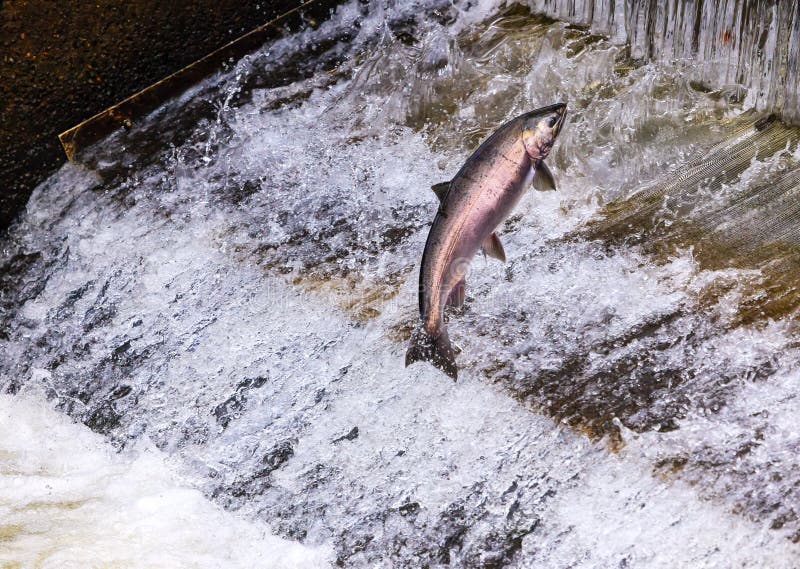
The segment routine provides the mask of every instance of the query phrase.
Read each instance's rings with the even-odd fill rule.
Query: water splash
[[[4,512],[0,532],[0,562],[9,567],[78,568],[90,563],[96,566],[174,567],[268,567],[281,568],[330,566],[330,550],[306,548],[274,536],[264,524],[239,520],[209,503],[198,491],[181,485],[164,455],[145,443],[123,454],[115,454],[101,437],[49,409],[35,398],[13,398],[6,395],[0,397],[0,511]]]
[[[330,543],[343,564],[522,566],[627,564],[632,566],[797,564],[794,461],[797,441],[786,433],[797,410],[791,395],[798,358],[788,318],[732,323],[744,300],[766,295],[760,267],[706,266],[680,241],[656,255],[636,240],[588,241],[569,238],[591,218],[725,141],[732,122],[750,120],[744,102],[702,89],[674,65],[636,61],[616,42],[514,7],[351,3],[319,29],[281,40],[156,112],[147,122],[92,149],[82,167],[70,164],[37,190],[3,252],[0,384],[8,393],[44,392],[52,403],[125,450],[147,438],[180,467],[184,480],[243,519],[263,518],[282,537],[314,546]],[[455,386],[427,366],[402,367],[405,338],[415,319],[416,267],[436,201],[428,186],[451,177],[478,140],[506,118],[554,100],[568,100],[572,114],[552,158],[560,193],[531,194],[502,229],[509,265],[476,259],[470,275],[466,309],[450,321],[465,379]],[[763,155],[725,183],[728,196],[740,195],[773,162]]]
[[[709,88],[734,98],[746,97],[747,104],[757,109],[782,112],[786,120],[797,122],[800,108],[800,77],[797,73],[798,46],[800,42],[800,13],[796,4],[765,1],[738,0],[714,2],[671,0],[664,2],[650,2],[646,0],[573,0],[567,1],[531,0],[527,3],[537,12],[590,27],[593,32],[603,34],[629,46],[631,57],[650,61],[683,62],[686,75]]]

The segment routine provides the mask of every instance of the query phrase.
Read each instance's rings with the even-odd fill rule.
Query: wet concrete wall
[[[0,231],[4,230],[24,205],[33,188],[62,164],[65,158],[57,137],[59,133],[201,57],[250,30],[302,4],[301,0],[270,0],[258,2],[239,2],[232,0],[195,0],[171,3],[152,0],[91,2],[34,0],[6,0],[0,3]],[[315,8],[316,18],[326,2],[321,0]]]

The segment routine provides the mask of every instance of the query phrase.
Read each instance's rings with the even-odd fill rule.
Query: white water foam
[[[264,523],[244,521],[209,502],[201,493],[180,482],[165,456],[151,445],[143,443],[118,455],[102,437],[50,409],[46,402],[28,397],[0,395],[0,564],[4,567],[59,569],[95,567],[166,568],[319,568],[331,566],[331,549],[324,547],[308,547],[274,536]]]
[[[198,124],[194,138],[110,183],[70,164],[36,191],[9,254],[34,259],[16,293],[28,293],[5,333],[0,380],[11,391],[44,393],[128,450],[114,456],[100,438],[44,409],[47,403],[4,399],[6,447],[25,495],[8,490],[7,544],[27,564],[53,552],[53,566],[108,558],[108,563],[174,566],[260,566],[267,562],[331,562],[326,543],[348,566],[690,567],[795,566],[800,554],[784,532],[737,509],[752,485],[741,481],[732,492],[724,487],[738,460],[723,454],[767,406],[773,414],[757,459],[787,478],[793,467],[794,378],[788,332],[779,326],[717,332],[695,347],[683,336],[708,326],[733,305],[684,316],[678,328],[659,329],[662,359],[645,365],[682,369],[697,386],[680,429],[628,435],[621,456],[538,413],[506,391],[607,340],[634,336],[626,345],[588,352],[588,368],[646,353],[636,331],[664,314],[679,313],[718,274],[701,270],[686,250],[659,264],[631,246],[609,252],[585,243],[551,244],[596,210],[598,200],[613,198],[691,156],[696,147],[714,139],[715,120],[740,111],[694,92],[674,71],[651,65],[619,71],[620,47],[599,40],[584,49],[580,34],[560,24],[504,29],[481,23],[497,6],[491,1],[461,6],[453,24],[419,24],[416,45],[404,45],[387,30],[416,12],[411,4],[362,6],[351,2],[327,25],[272,46],[276,53],[362,19],[356,40],[370,47],[343,63],[354,71],[330,86],[323,81],[327,68],[296,88],[309,97],[269,110],[287,89],[257,89],[244,106],[226,105],[250,67],[243,61],[227,80],[216,121]],[[403,368],[405,341],[396,330],[416,315],[416,267],[436,203],[428,187],[451,176],[489,127],[521,111],[562,98],[570,100],[571,118],[551,158],[561,192],[529,195],[501,234],[511,261],[506,266],[477,259],[470,275],[467,310],[451,320],[451,335],[463,346],[461,381],[455,385],[425,363]],[[722,460],[685,482],[653,473],[657,462],[684,449],[719,446]],[[736,376],[724,389],[729,405],[709,419],[701,397],[715,386],[722,371]],[[784,353],[774,384],[761,385],[749,373],[773,352]],[[595,381],[637,395],[636,368]],[[48,497],[34,474],[40,467],[58,492],[46,513],[30,505]],[[368,304],[366,316],[347,303],[366,300],[387,278],[394,289]],[[491,363],[505,364],[513,381],[494,386],[487,370]],[[786,501],[786,484],[763,485],[768,500]],[[474,33],[496,57],[472,52],[464,36]],[[653,401],[638,401],[642,412],[671,401],[668,387]],[[324,549],[309,549],[270,537],[265,521],[281,536]],[[457,110],[436,110],[452,90]],[[238,514],[223,514],[191,487]],[[558,380],[568,387],[574,375],[566,365]],[[9,434],[19,423],[37,436]],[[745,280],[745,274],[731,269],[725,278]],[[576,394],[604,404],[602,394]]]

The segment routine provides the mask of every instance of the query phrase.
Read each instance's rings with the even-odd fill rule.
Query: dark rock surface
[[[167,3],[145,0],[126,2],[115,0],[101,4],[72,1],[55,3],[42,0],[7,0],[0,4],[0,171],[0,231],[5,229],[25,203],[32,190],[64,162],[65,158],[57,137],[62,132],[126,97],[193,62],[246,32],[302,4],[301,0],[268,0],[261,2],[237,2],[230,0],[193,0],[189,2]],[[333,4],[320,0],[317,4]]]

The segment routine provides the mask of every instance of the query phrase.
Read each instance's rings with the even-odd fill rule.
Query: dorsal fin
[[[535,168],[534,176],[532,184],[535,189],[539,191],[551,191],[557,189],[552,173],[544,161],[539,161]]]
[[[503,262],[506,262],[506,256],[501,242],[497,234],[493,232],[485,239],[482,245],[482,249],[485,255],[495,258]]]
[[[438,198],[441,203],[449,190],[450,181],[434,184],[431,188]]]

